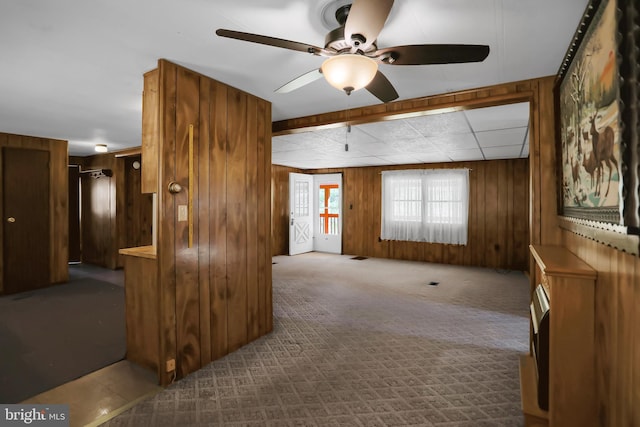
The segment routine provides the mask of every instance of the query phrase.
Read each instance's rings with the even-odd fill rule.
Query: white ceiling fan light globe
[[[337,89],[346,91],[348,93],[365,87],[372,81],[376,74],[378,69],[378,65],[374,60],[363,55],[355,54],[341,54],[327,59],[323,63],[321,67],[324,76],[328,83]]]

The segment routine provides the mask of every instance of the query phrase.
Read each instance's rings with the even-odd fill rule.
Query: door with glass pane
[[[314,180],[313,175],[309,175],[294,173],[289,174],[290,209],[289,250],[289,255],[294,255],[312,251],[313,247],[314,202],[313,193],[313,188]]]
[[[315,227],[314,250],[317,251],[342,254],[342,238],[341,234],[342,226],[342,217],[341,213],[342,203],[342,174],[325,174],[323,175],[314,175],[314,184],[317,203],[317,214],[315,220]]]

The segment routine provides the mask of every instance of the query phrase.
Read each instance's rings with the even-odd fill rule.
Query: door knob
[[[168,188],[169,192],[173,194],[176,194],[182,191],[182,187],[179,183],[175,182],[171,182],[170,184],[169,182]]]
[[[16,221],[17,220],[13,217],[8,217],[7,220],[7,222],[11,223],[15,223]]]

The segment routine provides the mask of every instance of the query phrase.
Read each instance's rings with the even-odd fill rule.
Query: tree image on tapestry
[[[615,35],[616,31],[615,10],[615,1],[610,1],[596,15],[575,56],[560,87],[560,122],[562,150],[563,203],[565,207],[592,208],[614,208],[620,205],[620,121],[618,104],[619,90]]]

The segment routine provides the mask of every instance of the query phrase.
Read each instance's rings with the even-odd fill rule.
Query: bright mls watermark
[[[69,405],[14,404],[0,404],[0,427],[19,426],[60,427],[69,427]]]

